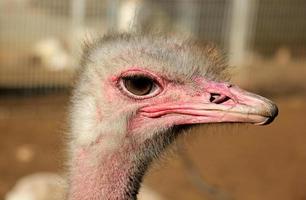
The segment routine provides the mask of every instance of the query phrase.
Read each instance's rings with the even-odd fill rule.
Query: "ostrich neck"
[[[158,157],[163,150],[176,138],[179,132],[177,128],[170,129],[172,130],[156,134],[155,136],[144,141],[145,142],[137,147],[128,142],[119,149],[107,155],[103,150],[103,146],[98,143],[85,147],[75,149],[73,153],[71,167],[70,187],[68,197],[69,200],[110,200],[114,199],[119,200],[130,200],[137,199],[137,195],[144,175],[153,159]]]
[[[109,154],[104,154],[103,151],[97,150],[99,144],[95,144],[94,146],[78,149],[74,154],[72,162],[72,171],[70,183],[71,183],[68,200],[110,200],[114,199],[119,200],[126,200],[135,199],[138,192],[143,175],[145,173],[148,164],[142,165],[138,162],[132,154],[138,154],[137,151],[128,147],[124,147]],[[149,161],[145,162],[149,164]]]

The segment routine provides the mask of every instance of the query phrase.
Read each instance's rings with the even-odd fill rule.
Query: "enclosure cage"
[[[204,41],[208,41],[213,43],[229,52],[230,63],[243,66],[249,55],[255,55],[265,59],[272,59],[280,50],[294,60],[304,62],[306,54],[306,0],[300,0],[155,0],[0,0],[0,87],[9,89],[18,88],[24,89],[45,88],[63,88],[70,87],[80,57],[82,40],[90,35],[102,35],[110,30],[122,32],[130,31],[136,28],[144,30],[155,30],[190,35]]]

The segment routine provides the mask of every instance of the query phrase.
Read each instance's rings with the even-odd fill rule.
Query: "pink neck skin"
[[[85,148],[78,149],[75,153],[72,163],[72,171],[70,183],[69,200],[109,200],[114,199],[119,200],[136,199],[136,195],[139,188],[140,179],[137,185],[133,185],[130,177],[134,176],[137,172],[134,161],[133,161],[131,156],[135,150],[128,148],[122,148],[114,152],[110,155],[104,154],[102,156],[100,151],[97,152],[93,149],[101,148],[98,143],[97,143]]]

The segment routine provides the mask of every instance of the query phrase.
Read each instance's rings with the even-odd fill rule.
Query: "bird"
[[[68,186],[67,200],[136,200],[144,176],[153,161],[158,159],[161,154],[181,135],[189,132],[191,127],[202,124],[223,123],[245,123],[259,125],[265,125],[271,123],[278,114],[278,109],[275,103],[261,96],[248,92],[229,82],[228,75],[228,68],[224,54],[211,45],[202,46],[196,40],[173,35],[153,34],[123,33],[116,34],[112,33],[85,43],[79,70],[71,100],[68,141]]]

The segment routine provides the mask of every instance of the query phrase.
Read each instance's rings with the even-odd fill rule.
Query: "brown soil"
[[[204,126],[196,129],[194,133],[184,138],[188,153],[203,177],[207,182],[225,191],[237,200],[290,200],[301,200],[306,199],[306,143],[305,116],[306,110],[305,97],[292,97],[275,99],[280,109],[280,115],[272,125],[263,127],[230,125],[214,126]],[[7,191],[12,188],[16,180],[25,175],[40,171],[48,171],[61,172],[64,168],[63,162],[65,158],[64,149],[65,116],[68,99],[68,94],[58,94],[32,97],[5,97],[0,100],[0,199],[2,199]],[[162,161],[160,165],[154,167],[145,178],[145,182],[168,199],[182,200],[187,199],[208,199],[207,195],[196,189],[189,179],[179,156],[171,156]]]

